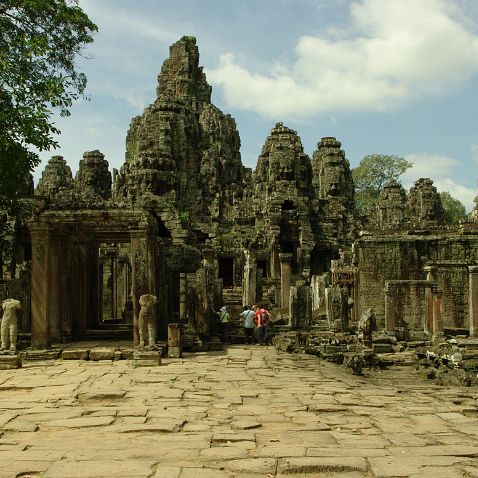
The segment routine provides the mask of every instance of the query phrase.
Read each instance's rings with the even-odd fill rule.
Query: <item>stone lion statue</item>
[[[145,333],[147,328],[148,344],[148,349],[154,350],[157,348],[155,343],[156,331],[156,325],[154,315],[154,307],[157,302],[157,297],[150,294],[145,294],[140,296],[139,303],[141,307],[140,310],[138,323],[139,335],[139,348],[145,348]]]

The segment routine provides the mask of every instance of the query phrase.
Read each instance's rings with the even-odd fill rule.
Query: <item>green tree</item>
[[[458,224],[460,220],[464,220],[466,217],[466,209],[464,205],[457,199],[451,196],[450,192],[444,191],[445,192],[440,192],[440,196],[444,213],[444,217],[445,223],[450,224]]]
[[[77,98],[83,97],[87,81],[85,75],[77,70],[75,62],[85,46],[93,41],[93,34],[97,29],[78,5],[77,0],[0,0],[0,207],[10,213],[16,209],[18,194],[26,180],[27,176],[39,162],[39,156],[32,149],[43,151],[59,146],[53,136],[60,132],[54,125],[51,118],[55,108],[63,116],[69,116],[69,109]]]
[[[356,168],[352,169],[352,175],[355,187],[355,197],[356,207],[360,215],[370,215],[374,213],[375,206],[380,192],[384,185],[390,181],[396,180],[408,169],[412,167],[412,163],[399,156],[393,155],[388,155],[372,154],[364,157]]]

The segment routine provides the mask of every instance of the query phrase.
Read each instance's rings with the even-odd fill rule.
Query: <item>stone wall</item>
[[[397,328],[404,327],[412,331],[423,331],[425,327],[424,319],[427,315],[426,293],[430,290],[431,285],[428,281],[422,280],[405,280],[401,281],[386,281],[386,287],[387,293],[393,295],[393,306],[394,310],[388,313],[394,317],[394,323]]]
[[[359,311],[370,307],[374,308],[379,326],[384,326],[385,310],[384,289],[386,280],[426,280],[425,266],[430,265],[437,268],[438,286],[443,292],[443,320],[445,327],[456,328],[468,327],[468,274],[467,265],[478,262],[478,234],[469,234],[449,233],[442,231],[432,235],[387,235],[363,236],[356,241],[355,250],[359,267]],[[418,306],[410,302],[402,305],[411,310],[403,312],[404,316],[415,317],[415,312],[411,309]]]

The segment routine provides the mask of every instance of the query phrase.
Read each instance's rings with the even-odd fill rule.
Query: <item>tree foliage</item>
[[[412,167],[412,163],[399,156],[393,155],[388,155],[372,154],[364,157],[356,168],[352,169],[352,175],[355,187],[355,201],[358,212],[362,215],[368,215],[374,212],[380,191],[389,181],[396,180],[408,169]]]
[[[464,205],[457,199],[451,196],[450,192],[444,191],[446,192],[440,192],[440,196],[444,213],[444,217],[445,223],[450,224],[458,224],[462,220],[466,219],[466,209]]]
[[[60,132],[54,125],[51,117],[55,108],[63,116],[69,116],[69,109],[75,100],[83,96],[86,85],[86,76],[77,70],[75,61],[85,46],[93,41],[93,33],[97,28],[78,5],[77,0],[0,0],[0,206],[9,210],[15,202],[16,192],[20,190],[26,176],[39,162],[39,158],[32,148],[42,151],[58,146],[53,136]]]

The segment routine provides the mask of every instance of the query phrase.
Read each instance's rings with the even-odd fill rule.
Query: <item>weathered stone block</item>
[[[394,351],[392,344],[382,343],[374,343],[373,345],[373,349],[374,353],[393,353]]]
[[[88,360],[89,356],[89,349],[65,349],[62,353],[61,358],[65,360]]]
[[[125,350],[121,350],[121,359],[124,360],[131,360],[133,359],[134,349],[127,349]]]
[[[27,351],[26,354],[26,360],[32,361],[39,360],[49,360],[56,359],[60,358],[62,352],[61,348],[57,350],[35,350]]]
[[[325,353],[329,354],[333,354],[341,352],[346,352],[347,350],[347,345],[343,344],[345,345],[326,345],[325,349]]]
[[[181,358],[182,354],[182,350],[181,346],[169,346],[168,349],[168,357],[171,358]]]
[[[89,359],[93,361],[108,360],[113,360],[115,351],[115,349],[110,347],[97,347],[99,348],[95,348],[91,349],[89,355]]]
[[[159,366],[161,363],[161,351],[143,351],[137,350],[139,351],[134,351],[132,363],[133,367],[146,367]]]
[[[17,353],[12,355],[0,355],[0,370],[13,369],[21,368],[22,366],[22,362],[20,357]]]

